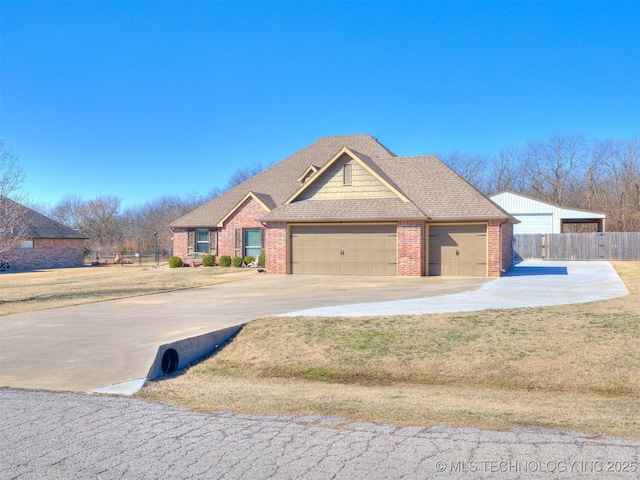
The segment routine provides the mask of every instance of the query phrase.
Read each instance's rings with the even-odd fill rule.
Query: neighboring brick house
[[[21,213],[19,236],[11,238],[11,248],[0,254],[0,262],[8,263],[12,271],[75,267],[84,266],[84,242],[87,237],[70,228],[63,225],[28,208],[17,204],[4,197],[3,201],[12,204],[14,213],[17,205],[20,209]],[[0,241],[8,241],[7,236]]]
[[[410,276],[449,275],[499,276],[510,269],[513,224],[519,222],[474,188],[434,156],[398,157],[368,135],[325,137],[170,224],[174,232],[174,254],[183,255],[192,251],[210,252],[216,255],[245,256],[265,251],[267,272],[278,274],[345,274]]]

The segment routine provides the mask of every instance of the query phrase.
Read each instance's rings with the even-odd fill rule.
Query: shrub
[[[243,264],[243,259],[240,257],[234,257],[232,261],[233,266],[236,267],[241,267]]]
[[[264,267],[265,265],[265,251],[261,252],[258,258],[258,264],[260,267]]]
[[[215,262],[215,256],[211,254],[208,254],[203,257],[202,264],[204,266],[210,266],[208,267],[214,266]]]
[[[227,255],[224,255],[220,257],[219,261],[219,265],[222,267],[227,267],[231,266],[232,262],[231,257]]]
[[[255,258],[253,256],[249,255],[248,255],[244,257],[244,261],[245,265],[248,265],[254,262]]]
[[[177,256],[171,256],[169,260],[169,267],[172,268],[179,268],[183,266],[183,262],[181,258]]]

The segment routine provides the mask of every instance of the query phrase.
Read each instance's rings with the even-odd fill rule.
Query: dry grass
[[[323,383],[294,379],[262,379],[190,374],[152,383],[136,394],[138,398],[156,402],[187,406],[191,410],[208,413],[220,410],[232,410],[238,413],[315,415],[344,417],[356,421],[366,421],[404,426],[431,426],[444,424],[500,430],[525,426],[536,426],[580,431],[600,435],[610,435],[640,438],[640,426],[638,416],[638,397],[585,394],[570,392],[523,391],[471,386],[415,385],[402,384],[381,386],[377,385],[367,386],[348,384]]]
[[[600,434],[640,436],[640,262],[613,262],[632,295],[618,299],[579,305],[434,315],[360,318],[270,318],[250,323],[234,341],[219,354],[195,366],[181,376],[151,384],[138,395],[147,399],[182,404],[201,411],[228,409],[240,412],[340,415],[351,419],[416,425],[451,424],[493,428],[529,425],[574,429]]]
[[[108,265],[108,266],[45,270],[32,272],[0,274],[0,316],[95,302],[171,291],[234,281],[243,277],[247,272],[234,269],[204,268],[205,267],[174,269],[163,267],[156,269],[131,265]]]

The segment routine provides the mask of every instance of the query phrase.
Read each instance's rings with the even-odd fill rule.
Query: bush
[[[261,252],[258,258],[258,266],[260,267],[264,267],[265,265],[265,251]]]
[[[219,261],[219,265],[222,267],[227,267],[231,266],[232,262],[231,257],[227,255],[224,255],[220,257]]]
[[[214,266],[215,262],[215,256],[211,254],[208,254],[203,257],[202,264],[204,266],[210,266],[208,267]]]
[[[243,264],[243,259],[240,257],[234,257],[232,261],[233,266],[236,267],[241,267]]]
[[[255,257],[251,256],[252,255],[248,255],[244,257],[244,261],[245,265],[248,265],[255,261]]]
[[[171,256],[169,260],[169,267],[172,268],[179,268],[183,266],[183,262],[181,258],[177,256]]]

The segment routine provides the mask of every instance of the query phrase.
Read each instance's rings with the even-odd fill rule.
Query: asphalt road
[[[400,428],[366,423],[349,423],[338,418],[235,415],[225,411],[210,415],[189,412],[175,407],[147,403],[126,397],[111,397],[81,394],[1,389],[0,397],[0,479],[300,479],[356,479],[497,478],[501,479],[636,478],[640,476],[640,442],[613,438],[595,438],[576,433],[534,429],[500,432],[442,426],[427,429],[419,427]]]

